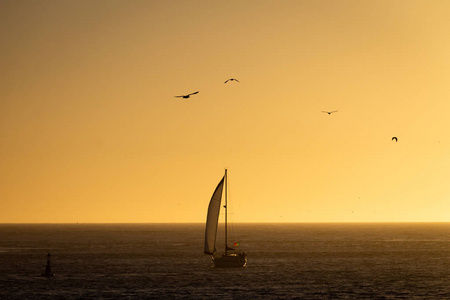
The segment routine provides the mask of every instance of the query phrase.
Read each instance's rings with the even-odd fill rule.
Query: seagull
[[[392,137],[392,140],[395,140],[397,143],[398,141],[397,137]]]
[[[330,114],[338,111],[338,110],[334,111],[322,111],[322,112],[326,113],[330,115]]]
[[[227,83],[229,81],[235,81],[239,83],[239,81],[237,79],[231,78],[227,80],[223,83]]]
[[[174,96],[178,98],[183,98],[187,99],[188,98],[192,95],[199,93],[199,91],[186,95]]]

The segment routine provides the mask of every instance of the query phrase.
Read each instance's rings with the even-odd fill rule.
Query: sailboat
[[[247,260],[247,255],[244,253],[237,253],[233,251],[234,249],[228,246],[227,235],[227,171],[225,168],[225,174],[217,186],[213,194],[209,204],[206,224],[205,233],[204,253],[210,255],[211,255],[215,268],[240,267],[245,267]],[[218,255],[215,247],[219,216],[221,204],[222,194],[225,194],[225,205],[223,206],[225,210],[225,250],[223,255]]]

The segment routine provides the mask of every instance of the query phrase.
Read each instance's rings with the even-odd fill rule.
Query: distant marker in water
[[[48,253],[47,256],[47,263],[46,267],[45,272],[40,275],[43,277],[53,277],[55,276],[54,272],[53,274],[51,270],[50,259],[50,253]]]

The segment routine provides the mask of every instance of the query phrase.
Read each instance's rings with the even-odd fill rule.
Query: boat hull
[[[244,253],[234,253],[232,254],[224,255],[221,257],[213,257],[213,260],[215,268],[236,268],[245,267],[247,262],[247,255]]]

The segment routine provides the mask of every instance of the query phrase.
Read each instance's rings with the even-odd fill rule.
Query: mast
[[[225,169],[225,256],[227,256],[227,252],[228,248],[227,243],[227,169]]]

